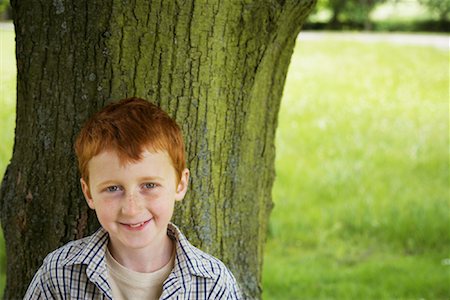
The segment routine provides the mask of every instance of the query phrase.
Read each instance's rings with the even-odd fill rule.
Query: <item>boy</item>
[[[242,299],[241,294],[232,273],[217,259],[192,246],[174,224],[170,223],[176,201],[182,200],[187,190],[190,171],[186,168],[183,139],[179,127],[164,111],[142,99],[130,98],[107,106],[92,117],[84,126],[78,136],[75,145],[81,176],[81,187],[89,207],[94,210],[102,227],[91,236],[67,244],[48,255],[29,286],[25,299],[215,299]]]

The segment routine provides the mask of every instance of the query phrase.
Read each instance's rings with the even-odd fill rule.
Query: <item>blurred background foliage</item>
[[[435,31],[448,32],[450,28],[450,0],[318,0],[315,10],[310,16],[308,22],[304,25],[304,29],[352,30],[358,30],[407,31]],[[9,0],[0,0],[0,20],[12,19],[12,12],[9,4]]]
[[[12,18],[12,11],[10,5],[10,1],[8,0],[0,0],[0,20],[7,20]]]
[[[265,254],[263,285],[264,299],[450,299],[450,255],[449,140],[449,49],[388,43],[381,41],[370,43],[342,38],[343,34],[327,39],[333,33],[327,32],[314,39],[302,39],[302,32],[293,54],[282,101],[276,140],[277,154],[276,162],[277,176],[273,191],[275,207],[271,217]],[[430,31],[429,36],[448,38],[450,0],[318,0],[317,6],[303,29],[341,31],[346,34],[360,30],[373,31]],[[0,180],[11,156],[14,137],[16,68],[14,54],[14,32],[12,28],[9,1],[0,1],[0,30]],[[0,296],[4,288],[6,260],[3,237],[0,229]]]
[[[402,31],[441,31],[448,32],[450,23],[450,0],[318,0],[315,10],[309,17],[309,21],[305,24],[304,29],[350,30]]]

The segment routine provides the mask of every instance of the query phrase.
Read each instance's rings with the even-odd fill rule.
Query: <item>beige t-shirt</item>
[[[108,281],[112,289],[113,299],[117,300],[134,299],[157,299],[161,296],[163,283],[167,278],[171,272],[174,266],[175,256],[175,252],[174,250],[169,262],[159,270],[151,273],[142,273],[130,270],[119,264],[112,256],[108,249],[106,252],[106,262],[109,276]]]

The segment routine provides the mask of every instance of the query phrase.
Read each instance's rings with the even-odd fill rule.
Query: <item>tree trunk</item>
[[[95,215],[89,211],[81,193],[72,144],[83,122],[93,113],[111,101],[126,97],[137,96],[153,101],[169,112],[181,126],[186,140],[187,162],[192,174],[189,194],[176,208],[174,220],[193,244],[223,260],[234,273],[248,298],[260,298],[263,251],[269,214],[272,206],[271,190],[274,179],[274,139],[279,105],[286,74],[296,37],[315,0],[256,1],[161,1],[128,0],[118,1],[88,0],[73,1],[65,0],[42,1],[12,0],[16,36],[16,50],[18,73],[16,131],[13,158],[5,174],[1,191],[1,219],[7,247],[7,281],[5,299],[21,298],[45,255],[68,241],[87,235],[98,227]]]

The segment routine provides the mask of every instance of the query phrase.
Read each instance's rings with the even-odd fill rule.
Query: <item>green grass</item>
[[[14,43],[14,31],[5,31],[0,29],[0,99],[0,126],[1,130],[0,157],[0,178],[1,178],[11,157],[14,137],[15,115],[16,85],[16,69]]]
[[[351,42],[308,41],[297,45],[292,60],[280,113],[277,137],[277,177],[273,192],[275,204],[266,249],[263,279],[264,299],[450,299],[450,264],[449,169],[448,68],[449,54],[432,48]],[[4,172],[11,155],[15,114],[15,83],[14,32],[0,30],[0,141],[0,175]],[[2,292],[5,278],[3,240],[0,235],[0,295]]]
[[[16,83],[16,72],[14,35],[13,31],[0,30],[0,115],[0,182],[3,177],[4,172],[12,154],[12,149],[14,137],[15,117]],[[3,293],[6,277],[6,256],[4,248],[5,248],[2,231],[0,228],[0,297]]]
[[[450,299],[450,211],[449,188],[449,53],[428,47],[398,46],[380,43],[370,44],[351,42],[308,41],[298,43],[293,55],[284,93],[277,134],[277,177],[273,192],[275,207],[272,214],[266,248],[263,281],[264,299]]]

